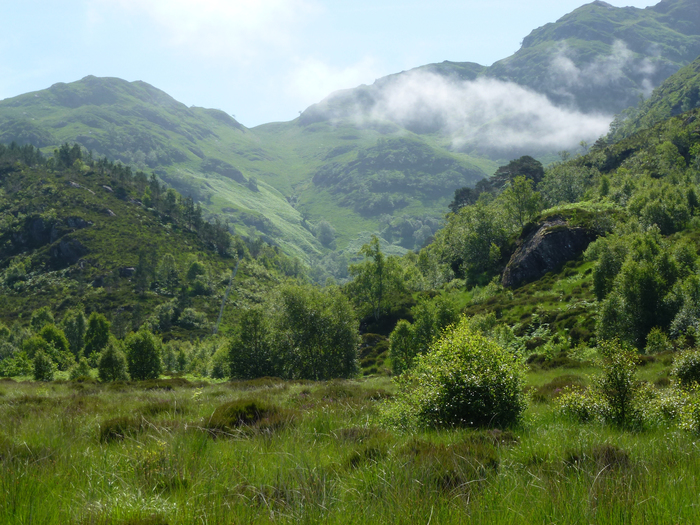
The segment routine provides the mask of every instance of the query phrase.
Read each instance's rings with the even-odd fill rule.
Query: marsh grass
[[[594,423],[584,425],[559,418],[554,408],[555,390],[563,385],[586,383],[585,375],[549,370],[529,374],[530,385],[542,393],[542,400],[532,404],[520,426],[509,429],[451,429],[402,434],[380,426],[376,415],[395,387],[386,379],[320,383],[271,380],[151,389],[138,384],[124,384],[118,389],[98,384],[77,392],[70,383],[53,385],[3,382],[0,412],[0,524],[35,523],[173,525],[197,523],[448,523],[693,523],[700,519],[696,496],[700,490],[700,446],[696,435],[671,427],[634,432]]]

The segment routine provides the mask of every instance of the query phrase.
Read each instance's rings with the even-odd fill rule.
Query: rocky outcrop
[[[59,268],[72,265],[78,262],[89,251],[78,240],[65,238],[51,247],[50,252],[51,259],[54,266]]]
[[[537,280],[549,272],[556,270],[568,261],[573,260],[580,256],[592,240],[596,237],[595,233],[584,228],[570,226],[562,217],[553,217],[541,223],[534,232],[526,236],[511,258],[502,276],[502,284],[506,287],[516,287]]]

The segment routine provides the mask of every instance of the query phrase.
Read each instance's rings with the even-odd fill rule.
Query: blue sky
[[[302,110],[335,90],[372,82],[379,77],[429,63],[446,60],[475,62],[488,65],[517,51],[523,38],[533,29],[555,20],[585,3],[573,0],[494,0],[432,1],[226,0],[27,0],[10,3],[5,0],[3,8],[3,30],[0,34],[0,99],[48,87],[57,82],[71,82],[88,75],[119,77],[130,81],[142,80],[156,86],[185,104],[222,109],[249,127],[268,122],[292,120]],[[629,0],[624,3],[610,1],[615,6],[631,5],[641,8],[654,5],[657,1]]]

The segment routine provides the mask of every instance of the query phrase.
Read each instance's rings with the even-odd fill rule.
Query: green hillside
[[[535,113],[488,115],[461,128],[473,138],[460,142],[453,137],[447,106],[436,114],[427,109],[398,117],[390,112],[375,113],[377,105],[413,74],[466,82],[490,78],[510,81],[545,95],[561,107],[573,107],[593,113],[618,111],[700,54],[700,37],[692,21],[698,17],[694,1],[672,0],[647,9],[614,8],[600,1],[585,5],[554,23],[532,31],[516,54],[489,67],[469,62],[432,64],[377,80],[374,84],[336,93],[309,108],[292,122],[266,124],[249,130],[222,111],[185,106],[147,83],[93,77],[0,101],[0,142],[34,145],[49,155],[63,143],[77,143],[96,157],[106,157],[158,176],[162,181],[201,204],[207,215],[219,217],[234,232],[250,237],[257,236],[308,263],[335,253],[349,257],[373,232],[394,231],[387,241],[397,253],[418,247],[434,233],[456,188],[473,185],[511,159],[528,153],[550,161],[556,148],[493,145],[479,138],[506,135],[511,131],[536,138],[548,116]]]
[[[637,106],[626,109],[618,116],[611,126],[609,140],[619,140],[643,129],[651,127],[664,120],[700,106],[700,57],[670,77],[660,86],[655,90],[649,99],[643,101]]]
[[[700,9],[696,0],[666,0],[644,10],[632,7],[617,8],[599,0],[585,5],[555,21],[537,29],[523,39],[522,48],[514,54],[487,67],[467,62],[446,62],[418,67],[410,71],[379,79],[372,85],[339,92],[307,110],[302,116],[301,123],[330,119],[348,118],[359,112],[368,112],[375,107],[386,89],[409,74],[430,73],[461,81],[474,80],[481,77],[489,77],[517,83],[545,95],[557,104],[572,106],[587,112],[614,113],[636,103],[638,95],[647,92],[700,54]]]
[[[248,245],[239,237],[231,237],[225,223],[205,221],[200,206],[140,172],[109,161],[82,157],[79,147],[62,147],[55,157],[47,159],[31,146],[0,146],[0,293],[3,298],[0,322],[8,326],[27,323],[33,311],[48,306],[59,319],[71,309],[81,308],[106,314],[123,334],[147,322],[167,337],[197,338],[211,333],[233,268],[238,264],[237,287],[230,300],[235,306],[255,302],[258,294],[286,275],[301,275],[299,265],[257,239]],[[227,327],[235,316],[232,305],[224,317],[222,327]]]
[[[260,235],[267,241],[278,245],[286,252],[307,261],[328,251],[314,236],[316,223],[326,219],[337,231],[336,247],[342,248],[363,232],[378,231],[378,215],[395,212],[440,215],[455,188],[472,183],[486,175],[465,156],[449,154],[440,143],[416,137],[407,140],[419,150],[426,173],[414,165],[413,176],[420,178],[423,174],[440,179],[439,189],[425,192],[415,186],[406,192],[397,184],[387,190],[400,206],[374,206],[372,213],[360,213],[351,206],[346,206],[335,193],[312,182],[317,171],[327,169],[328,163],[353,162],[362,149],[376,147],[378,139],[406,134],[402,129],[363,129],[349,124],[345,126],[300,126],[296,123],[270,124],[250,131],[221,111],[186,107],[159,90],[142,82],[129,83],[119,79],[88,77],[78,82],[54,85],[49,89],[0,102],[0,141],[34,145],[48,153],[64,142],[77,143],[97,156],[118,160],[135,168],[154,173],[169,185],[200,203],[209,214],[214,214],[244,235]],[[401,162],[411,162],[411,152],[399,149],[389,152],[398,158],[389,171],[393,177]]]

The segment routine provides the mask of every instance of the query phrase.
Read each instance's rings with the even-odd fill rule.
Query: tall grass
[[[547,396],[534,403],[521,427],[508,430],[450,430],[401,435],[377,425],[377,405],[390,397],[392,386],[386,378],[326,383],[263,381],[146,390],[135,384],[116,388],[105,385],[2,383],[0,414],[0,524],[86,524],[373,523],[689,523],[698,521],[697,495],[700,488],[700,456],[695,436],[678,430],[656,430],[634,433],[603,426],[577,424],[558,418]],[[221,418],[253,403],[270,412],[252,411],[252,417]],[[548,384],[552,371],[546,377],[532,384]]]

